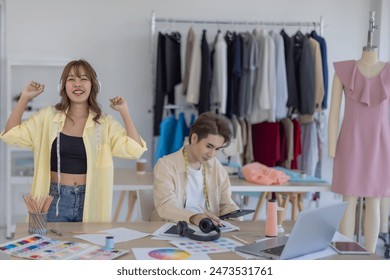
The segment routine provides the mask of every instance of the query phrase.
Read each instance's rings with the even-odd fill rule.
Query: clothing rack
[[[296,21],[271,21],[249,20],[211,20],[189,19],[161,18],[156,17],[156,12],[152,12],[151,21],[151,33],[153,37],[155,35],[156,27],[156,23],[189,24],[212,25],[218,25],[257,26],[263,26],[292,27],[319,27],[320,31],[319,32],[321,36],[323,36],[324,24],[324,18],[322,15],[319,22],[311,21],[302,21],[304,22]]]
[[[164,106],[164,110],[170,112],[170,114],[175,114],[175,112],[181,111],[185,111],[187,112],[191,110],[196,111],[196,106],[191,104],[165,104]]]
[[[152,80],[152,94],[154,94],[156,87],[155,83],[156,75],[155,71],[156,67],[155,51],[156,49],[156,32],[158,23],[174,24],[203,25],[209,25],[213,26],[217,25],[238,26],[249,26],[272,27],[304,27],[308,27],[319,28],[319,35],[323,37],[324,31],[325,23],[323,15],[318,22],[314,21],[272,21],[250,20],[218,20],[196,19],[189,19],[169,18],[157,17],[156,12],[153,11],[151,15],[150,25],[151,35],[150,39],[151,45],[150,49]],[[153,136],[152,153],[152,157],[154,157],[155,148],[156,140]],[[164,108],[166,109],[167,104]],[[153,108],[151,111],[153,112]]]
[[[324,31],[325,23],[323,15],[318,22],[312,21],[271,21],[249,20],[223,20],[189,19],[165,18],[157,17],[155,12],[153,11],[151,15],[150,27],[151,33],[151,53],[152,63],[151,61],[152,74],[153,80],[155,77],[154,71],[155,67],[155,61],[154,57],[155,53],[155,41],[156,29],[157,23],[187,24],[202,25],[220,25],[243,26],[265,26],[270,27],[274,26],[281,27],[312,27],[316,28],[319,27],[319,35],[323,37]],[[153,94],[155,90],[153,86]]]
[[[166,104],[165,106],[164,104],[164,109],[168,110],[175,109],[185,110],[190,109],[195,109],[197,108],[193,105],[189,104]]]
[[[153,11],[151,15],[150,25],[151,35],[151,49],[150,47],[151,55],[151,67],[153,83],[152,93],[156,92],[155,91],[155,49],[156,27],[158,23],[164,23],[198,25],[220,25],[243,26],[265,26],[270,27],[274,26],[281,27],[310,27],[319,28],[319,35],[323,37],[324,31],[325,23],[323,15],[318,22],[314,21],[271,21],[249,20],[217,20],[195,19],[162,18],[161,17],[157,17],[156,12]]]

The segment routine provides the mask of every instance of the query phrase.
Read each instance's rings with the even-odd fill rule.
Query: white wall
[[[151,110],[153,105],[150,30],[150,18],[152,11],[156,11],[158,17],[186,19],[287,21],[319,21],[321,15],[325,20],[324,35],[327,41],[329,70],[329,87],[333,73],[332,62],[347,59],[358,58],[366,41],[369,12],[377,1],[333,0],[276,0],[272,1],[262,0],[202,0],[190,1],[168,0],[162,1],[145,0],[139,1],[125,0],[6,0],[6,58],[56,60],[65,59],[84,58],[91,62],[96,69],[102,82],[102,90],[100,102],[106,112],[110,112],[108,98],[114,95],[122,95],[127,98],[130,111],[140,132],[151,149],[145,154],[151,163],[152,131],[152,117]],[[324,169],[325,178],[329,179],[331,175],[329,160],[325,160]],[[117,165],[133,167],[134,162],[120,161]],[[117,113],[111,111],[114,116],[120,118]],[[48,96],[57,92],[46,92]],[[0,127],[5,127],[3,119]],[[0,195],[5,193],[0,188]],[[290,29],[291,33],[297,30]]]
[[[378,22],[379,26],[379,32],[380,34],[378,42],[380,59],[384,61],[390,61],[390,17],[389,13],[390,9],[390,0],[378,0],[378,1],[380,5],[380,9],[377,10],[380,11],[381,18],[380,16],[380,21]]]

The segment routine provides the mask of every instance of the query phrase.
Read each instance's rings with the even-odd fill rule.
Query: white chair
[[[154,209],[153,190],[149,189],[151,190],[137,190],[138,206],[139,210],[140,218],[143,221],[151,221],[151,213],[152,213]]]

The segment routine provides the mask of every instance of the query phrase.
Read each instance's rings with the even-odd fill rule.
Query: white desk
[[[238,178],[237,176],[230,177],[231,183],[231,191],[234,192],[327,192],[331,191],[331,187],[329,183],[307,182],[291,182],[281,185],[257,185]],[[114,191],[135,191],[141,189],[153,189],[153,173],[148,171],[145,175],[137,174],[134,170],[128,169],[115,169],[114,174]]]
[[[63,236],[58,236],[50,231],[47,234],[48,237],[58,240],[65,240],[86,243],[90,243],[73,237],[75,234],[72,232],[94,232],[121,227],[128,228],[134,230],[148,233],[152,233],[165,223],[163,222],[141,222],[137,221],[128,223],[67,223],[48,223],[48,229],[53,228],[61,232]],[[265,229],[265,221],[229,221],[240,228],[239,232],[233,232],[223,233],[223,236],[232,238],[235,234],[248,243],[253,242],[263,236]],[[124,242],[116,243],[115,246],[118,249],[122,249],[129,250],[129,253],[117,258],[121,260],[131,260],[136,258],[131,248],[175,247],[169,241],[163,240],[151,239],[151,235],[143,238]],[[338,260],[373,260],[384,259],[374,254],[366,255],[340,255],[335,254],[331,255],[319,256],[323,259]],[[211,259],[222,260],[244,260],[244,258],[231,250],[230,252],[208,254]],[[17,224],[14,240],[30,235],[28,232],[28,223]],[[284,225],[286,232],[291,232],[294,223],[290,221],[286,221]],[[21,258],[12,257],[13,260],[18,260]]]
[[[231,184],[231,192],[261,192],[262,194],[259,200],[254,217],[256,219],[260,210],[261,211],[264,200],[268,192],[277,192],[288,193],[286,198],[283,202],[284,208],[292,198],[293,200],[292,193],[321,192],[327,192],[331,191],[331,187],[329,183],[309,182],[291,182],[281,185],[257,185],[238,178],[238,176],[230,176]],[[137,174],[134,170],[128,169],[115,169],[114,176],[114,191],[121,191],[121,193],[114,216],[114,221],[117,221],[122,204],[127,192],[129,192],[128,210],[126,218],[126,221],[130,221],[136,198],[136,191],[142,189],[153,189],[153,172],[146,172],[146,174]],[[293,217],[296,217],[295,212]]]

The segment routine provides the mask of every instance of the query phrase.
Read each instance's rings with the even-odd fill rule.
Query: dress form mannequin
[[[383,234],[387,234],[389,231],[389,220],[390,202],[390,198],[388,197],[386,197],[381,199],[380,206],[381,207],[380,210],[381,216],[380,221],[380,233]]]
[[[329,115],[328,130],[328,152],[330,157],[334,158],[336,154],[336,149],[339,127],[340,110],[343,90],[343,85],[339,77],[335,74],[333,79],[331,103]],[[380,207],[381,197],[365,197],[366,209],[364,223],[364,246],[370,251],[374,253],[377,243],[380,225]],[[364,50],[360,59],[356,63],[357,67],[361,74],[368,78],[378,76],[387,64],[378,60],[377,49],[373,48],[368,50]],[[356,206],[358,197],[356,196],[343,195],[343,200],[348,202],[348,206],[340,225],[340,232],[349,237],[354,238]]]

